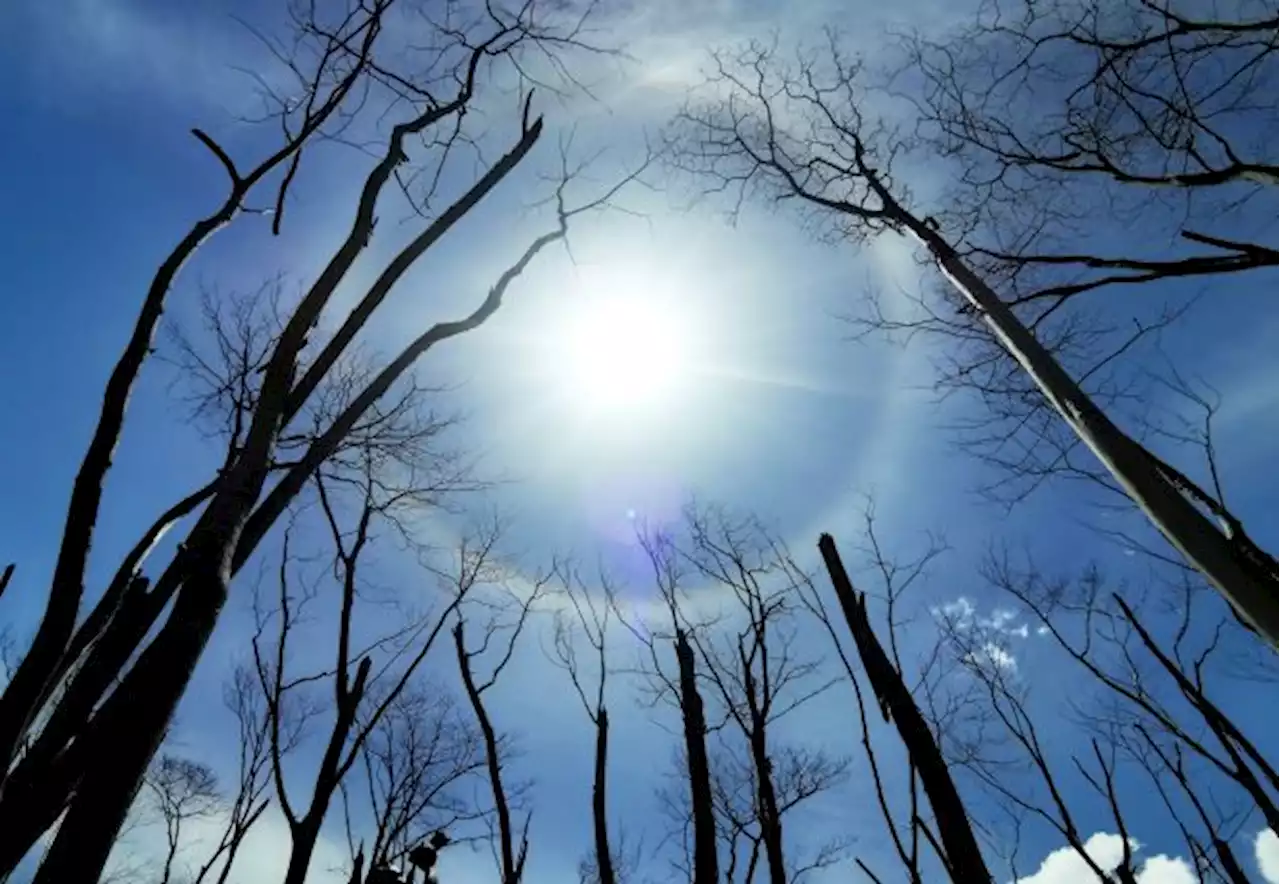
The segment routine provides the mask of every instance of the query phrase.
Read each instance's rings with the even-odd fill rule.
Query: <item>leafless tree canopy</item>
[[[630,177],[578,200],[575,180],[582,169],[565,157],[548,205],[554,221],[509,263],[470,314],[429,325],[388,361],[352,363],[352,343],[407,271],[526,159],[543,133],[543,120],[533,112],[533,86],[573,84],[567,63],[579,52],[600,52],[584,31],[587,10],[446,6],[439,8],[384,0],[374,3],[291,5],[292,32],[262,37],[272,54],[299,83],[297,94],[263,86],[266,116],[283,129],[284,147],[257,166],[248,169],[202,130],[195,135],[225,169],[230,194],[217,212],[196,224],[161,266],[145,297],[134,332],[107,386],[103,412],[77,479],[43,621],[0,701],[0,751],[7,769],[0,809],[9,836],[0,867],[9,870],[61,814],[63,818],[38,880],[92,880],[100,871],[144,771],[222,612],[231,581],[286,510],[323,468],[352,468],[374,485],[394,478],[409,484],[378,488],[381,508],[426,499],[450,487],[447,471],[432,492],[418,485],[421,463],[439,455],[430,445],[440,423],[422,420],[421,392],[411,380],[414,363],[437,343],[478,328],[500,307],[504,294],[542,250],[565,239],[572,219],[603,206]],[[178,363],[192,371],[197,412],[217,422],[227,444],[219,473],[160,516],[121,565],[114,580],[78,629],[87,556],[112,450],[120,433],[126,401],[180,267],[214,231],[245,211],[258,184],[278,175],[273,215],[277,229],[302,157],[317,142],[358,142],[370,158],[348,231],[316,278],[282,311],[271,290],[211,310],[212,356],[179,342]],[[371,241],[392,180],[422,216],[413,237],[401,245],[323,342],[312,340],[331,299]],[[511,114],[484,133],[509,145],[497,158],[481,157],[480,173],[458,193],[445,195],[438,187],[453,154],[481,138],[470,111],[484,94],[498,102],[505,89]],[[195,522],[174,556],[150,582],[138,570],[159,536],[187,515]]]
[[[1011,306],[1098,398],[1136,422],[1150,418],[1144,406],[1170,377],[1152,346],[1162,330],[1187,315],[1199,290],[1207,304],[1273,272],[1278,259],[1268,205],[1275,199],[1277,150],[1275,134],[1277,18],[1269,4],[1246,1],[1222,4],[1056,1],[983,4],[972,23],[941,40],[910,35],[896,89],[919,119],[916,135],[929,152],[948,161],[937,218],[969,262],[1001,289]],[[924,302],[911,319],[874,315],[872,324],[893,330],[937,333],[958,344],[941,367],[945,388],[978,392],[986,408],[982,419],[959,427],[965,446],[1001,467],[1008,479],[992,489],[1005,499],[1020,497],[1046,477],[1079,469],[1079,446],[1044,409],[1023,376],[998,350],[968,338],[955,317]]]
[[[1248,679],[1274,691],[1277,562],[1228,506],[1214,429],[1219,396],[1174,364],[1150,361],[1159,332],[1191,309],[1182,283],[1275,274],[1274,227],[1249,220],[1276,196],[1276,15],[1262,0],[1177,5],[1156,0],[1021,0],[983,4],[973,22],[949,36],[903,36],[904,65],[886,79],[846,53],[840,33],[798,50],[762,41],[712,53],[710,78],[665,130],[668,166],[736,215],[749,200],[795,213],[815,236],[838,245],[906,235],[940,283],[906,300],[872,300],[854,320],[865,331],[940,338],[939,387],[974,394],[983,409],[959,427],[962,444],[1002,471],[987,491],[1015,500],[1051,476],[1091,483],[1105,506],[1140,509],[1168,548],[1127,527],[1099,531],[1151,565],[1146,583],[1126,586],[1092,563],[1061,574],[996,544],[973,576],[940,571],[947,545],[931,535],[912,557],[865,512],[861,534],[794,551],[765,518],[694,501],[674,524],[639,529],[643,592],[560,556],[538,569],[506,548],[508,522],[466,504],[490,486],[418,364],[435,346],[483,327],[538,258],[639,179],[649,161],[601,183],[562,138],[554,174],[538,178],[532,230],[458,316],[425,321],[387,354],[370,345],[369,327],[420,260],[472,232],[467,220],[542,149],[548,100],[583,93],[574,60],[613,52],[592,29],[593,4],[290,0],[281,30],[253,31],[275,68],[250,74],[261,110],[242,124],[269,128],[278,140],[261,156],[241,156],[203,128],[191,134],[225,178],[225,197],[181,234],[147,283],[75,479],[40,624],[20,660],[0,646],[7,677],[0,698],[0,880],[43,844],[36,884],[92,884],[129,830],[148,825],[161,835],[157,860],[115,876],[223,884],[240,879],[246,842],[266,818],[284,820],[288,884],[305,884],[326,835],[345,834],[351,884],[376,884],[410,861],[430,867],[441,850],[489,846],[501,884],[529,881],[544,816],[580,817],[584,883],[630,884],[654,867],[692,884],[795,884],[846,871],[876,881],[977,883],[1025,877],[1027,839],[1065,845],[1097,881],[1135,884],[1143,876],[1136,815],[1162,814],[1199,882],[1248,882],[1241,839],[1280,826],[1275,739],[1239,722],[1223,685]],[[173,397],[215,450],[217,464],[145,526],[102,586],[86,586],[90,551],[133,386],[152,354],[168,366]],[[246,289],[200,284],[192,321],[161,326],[164,311],[187,287],[179,271],[221,227],[267,217],[266,237],[308,210],[307,170],[319,152],[341,156],[358,184],[348,223],[313,276],[277,275]],[[590,782],[550,803],[518,751],[522,726],[500,698],[537,645],[593,738]],[[233,607],[250,621],[222,697],[237,749],[224,770],[187,756],[173,736],[175,713],[216,630]],[[617,800],[620,712],[636,698],[671,747],[671,776],[654,796],[666,837],[643,851],[648,818]],[[1119,864],[1096,859],[1087,843],[1095,829],[1120,838]],[[1140,407],[1154,387],[1186,406],[1174,415]],[[1073,686],[1066,703],[1044,701],[1045,672]],[[459,532],[444,543],[422,528],[444,515]],[[973,581],[996,606],[988,610],[958,589]],[[1115,230],[1149,230],[1117,252]],[[921,178],[935,164],[945,184]]]

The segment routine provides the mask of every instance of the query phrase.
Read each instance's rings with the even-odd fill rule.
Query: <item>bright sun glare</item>
[[[590,293],[578,301],[566,328],[561,356],[571,394],[579,405],[595,410],[629,409],[662,404],[678,393],[687,369],[687,355],[682,330],[653,300],[628,294],[602,294]]]

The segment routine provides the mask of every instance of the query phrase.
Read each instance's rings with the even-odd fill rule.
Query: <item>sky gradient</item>
[[[635,521],[672,522],[691,495],[760,514],[810,567],[821,530],[854,545],[866,496],[876,501],[877,531],[895,552],[919,549],[926,531],[944,535],[950,549],[916,599],[923,610],[966,600],[983,617],[1003,605],[974,570],[993,538],[1032,549],[1045,570],[1073,570],[1089,559],[1120,579],[1144,580],[1146,565],[1097,535],[1098,511],[1080,489],[1052,484],[1010,513],[973,493],[990,476],[954,446],[945,428],[975,405],[935,396],[928,340],[900,347],[873,340],[854,343],[841,319],[867,290],[917,290],[930,279],[902,241],[886,236],[861,249],[820,245],[787,215],[749,209],[731,226],[713,204],[688,208],[685,194],[640,191],[625,198],[641,216],[616,213],[571,232],[572,252],[545,252],[490,324],[433,352],[419,366],[422,378],[454,388],[446,402],[468,415],[456,442],[482,454],[481,469],[502,483],[472,510],[499,509],[511,517],[510,545],[543,562],[555,551],[605,561],[638,595],[646,592],[634,545]],[[155,265],[190,220],[222,198],[222,173],[188,133],[193,125],[216,131],[230,149],[251,156],[260,136],[231,122],[244,106],[244,78],[233,70],[261,60],[230,14],[252,11],[250,2],[171,4],[150,0],[69,0],[60,6],[20,0],[0,41],[3,189],[0,211],[4,264],[0,413],[7,416],[0,475],[0,559],[19,563],[2,615],[16,635],[27,634],[38,617],[72,478],[95,420],[101,391]],[[707,46],[779,29],[782,42],[811,37],[821,24],[844,24],[853,45],[875,59],[885,27],[941,27],[962,15],[961,4],[918,0],[891,5],[811,3],[798,12],[758,0],[721,0],[701,5],[666,2],[615,12],[637,61],[598,68],[597,100],[547,101],[544,109],[554,134],[577,120],[576,144],[613,144],[606,160],[624,169],[640,136],[663,121],[697,78]],[[1277,318],[1275,273],[1212,279],[1185,288],[1197,303],[1161,345],[1172,360],[1223,397],[1217,443],[1229,501],[1266,547],[1277,537]],[[589,842],[590,728],[579,706],[536,642],[528,642],[494,693],[495,716],[521,739],[520,774],[534,778],[535,831],[528,884],[570,881]],[[584,412],[556,382],[558,316],[603,290],[656,298],[693,344],[689,380],[644,415]],[[173,369],[153,359],[134,393],[109,482],[88,579],[98,586],[139,529],[217,461],[217,443],[191,424],[175,397]],[[555,152],[549,138],[533,166],[517,173],[396,290],[365,342],[387,354],[418,328],[475,301],[543,219],[526,208]],[[345,172],[350,157],[330,150],[308,167],[282,237],[273,240],[261,219],[245,219],[223,232],[184,269],[165,320],[191,324],[199,284],[235,291],[281,271],[306,282],[341,235],[359,177]],[[612,784],[617,818],[649,850],[662,839],[653,799],[654,775],[672,760],[665,734],[623,686],[615,699]],[[178,714],[177,744],[218,767],[227,766],[226,719],[216,701],[229,664],[240,657],[250,610],[241,585]],[[1140,884],[1182,884],[1177,833],[1156,820],[1154,797],[1133,796],[1134,835],[1148,860]],[[1047,715],[1067,714],[1060,699],[1084,680],[1026,629],[1013,639],[1023,677],[1055,688],[1035,701]],[[1276,758],[1275,684],[1221,682],[1219,700]],[[1059,839],[1031,829],[1021,850],[1025,884],[1067,884],[1075,873]],[[851,710],[835,700],[807,707],[793,727],[854,755]],[[875,816],[856,780],[811,809],[815,837]],[[245,882],[282,868],[284,821],[270,813],[243,858]],[[442,860],[442,882],[474,884],[495,879],[489,855],[460,848]],[[346,855],[338,820],[331,820],[311,880],[328,883]],[[379,560],[380,580],[406,585],[424,577],[390,553]],[[433,516],[423,528],[443,543],[460,529],[457,520]],[[1119,850],[1113,831],[1100,829],[1090,845],[1101,857]],[[853,845],[859,856],[888,856],[872,833]],[[814,884],[849,879],[845,863],[811,877]],[[1242,856],[1251,856],[1256,826],[1238,833]],[[1274,841],[1260,879],[1276,883]],[[925,169],[918,188],[927,200],[936,169]],[[1275,217],[1247,222],[1275,237]],[[447,655],[435,665],[442,679],[454,677]],[[390,252],[376,243],[366,267]]]

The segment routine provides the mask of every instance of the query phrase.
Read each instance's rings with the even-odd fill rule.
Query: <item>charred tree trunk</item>
[[[695,655],[683,630],[677,629],[675,647],[679,670],[680,704],[690,785],[694,835],[693,884],[719,884],[718,858],[709,764],[705,741],[706,726],[703,702],[697,688]]]
[[[947,865],[956,884],[982,884],[993,880],[980,851],[966,811],[940,751],[910,692],[874,634],[866,612],[865,596],[854,589],[830,535],[823,534],[818,542],[820,550],[863,666],[886,720],[892,720],[915,766],[934,813]]]
[[[598,884],[617,884],[608,832],[607,813],[607,765],[609,722],[607,709],[602,705],[598,709],[596,717],[596,733],[595,756],[592,798],[593,830],[595,848]]]
[[[452,630],[458,663],[465,690],[482,733],[486,759],[486,767],[493,795],[499,831],[499,852],[502,870],[502,884],[519,884],[522,878],[527,846],[527,842],[522,843],[518,852],[514,845],[514,834],[510,807],[502,777],[498,740],[470,666],[470,659],[466,650],[463,625],[460,621]]]
[[[355,722],[357,710],[364,695],[372,663],[371,658],[365,657],[360,662],[354,681],[349,688],[344,684],[340,689],[343,695],[338,702],[334,724],[326,750],[316,774],[311,802],[305,815],[298,819],[289,819],[292,841],[289,861],[282,884],[305,884],[309,867],[320,832],[320,828],[332,798],[343,775],[342,765],[343,751]]]

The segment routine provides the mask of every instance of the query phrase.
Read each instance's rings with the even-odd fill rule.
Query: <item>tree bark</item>
[[[299,820],[290,819],[291,839],[290,858],[282,884],[305,884],[308,871],[322,823],[333,795],[345,773],[342,763],[343,751],[355,721],[358,708],[364,694],[372,663],[371,657],[365,657],[360,661],[354,681],[350,686],[340,682],[341,695],[337,704],[335,720],[326,749],[316,773],[311,800],[306,814]],[[347,616],[343,622],[350,622]]]
[[[718,860],[709,763],[705,742],[706,726],[703,702],[697,688],[695,655],[683,630],[677,629],[675,647],[679,671],[680,704],[690,785],[694,835],[694,855],[693,884],[719,884]]]
[[[607,783],[607,763],[609,722],[607,709],[602,704],[598,709],[596,720],[596,738],[592,801],[593,823],[598,884],[616,884],[616,878],[612,860],[611,848],[608,834],[606,789]]]
[[[100,741],[93,749],[102,762],[89,766],[33,884],[92,884],[97,881],[140,784],[141,774],[155,753],[226,600],[228,572],[225,561],[222,566],[196,570],[180,594],[168,624],[147,647],[83,739]],[[213,565],[204,556],[197,557],[195,565]]]
[[[772,774],[772,766],[767,753],[763,720],[753,723],[753,732],[751,736],[751,748],[757,779],[757,800],[759,804],[760,832],[769,869],[769,884],[787,884],[787,875],[784,860],[783,831]]]
[[[823,533],[818,545],[865,671],[881,707],[887,711],[916,767],[933,811],[951,875],[957,884],[988,884],[993,881],[975,837],[966,811],[940,751],[910,692],[883,649],[870,625],[865,606],[865,595],[854,590],[831,536]]]
[[[501,763],[496,734],[474,679],[465,645],[463,624],[459,622],[452,630],[458,664],[468,699],[481,729],[485,751],[487,771],[494,799],[499,831],[499,849],[502,871],[501,884],[519,884],[523,870],[524,850],[523,845],[518,854],[514,846],[514,836],[510,808],[501,775]]]
[[[1246,622],[1275,648],[1280,630],[1280,604],[1276,582],[1244,566],[1230,541],[1158,471],[1143,447],[1126,434],[1100,410],[984,280],[967,267],[949,243],[930,226],[904,208],[872,172],[866,179],[884,205],[884,213],[928,250],[947,279],[975,309],[1003,347],[1016,359],[1055,409],[1172,546],[1209,579]]]

